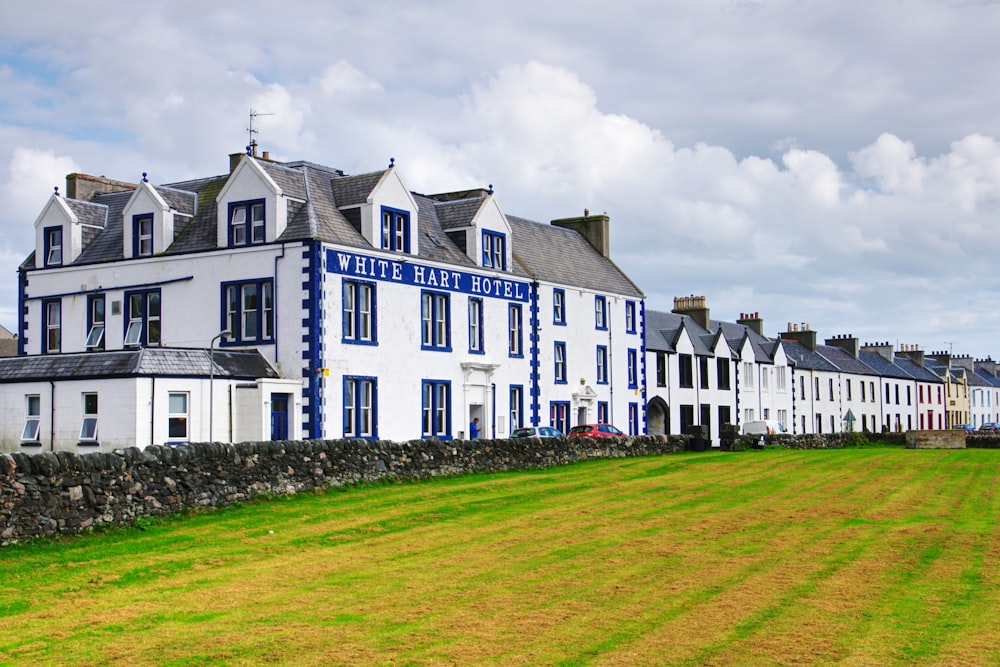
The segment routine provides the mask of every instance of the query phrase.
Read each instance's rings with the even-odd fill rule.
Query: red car
[[[611,438],[626,437],[626,434],[614,426],[607,424],[586,424],[572,427],[569,431],[568,437]]]

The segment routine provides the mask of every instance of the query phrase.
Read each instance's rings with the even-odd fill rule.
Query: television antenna
[[[249,132],[248,152],[256,156],[256,151],[257,143],[254,137],[259,131],[253,128],[254,119],[261,116],[270,116],[277,115],[274,113],[268,113],[255,111],[252,107],[249,111],[249,127],[245,129]]]

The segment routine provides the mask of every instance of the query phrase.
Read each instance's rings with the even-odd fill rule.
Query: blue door
[[[288,394],[271,394],[271,440],[284,440],[288,439]]]

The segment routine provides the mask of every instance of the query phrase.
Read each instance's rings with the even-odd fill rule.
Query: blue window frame
[[[422,290],[421,295],[422,345],[422,349],[428,350],[451,351],[450,334],[450,294]]]
[[[550,426],[556,428],[564,434],[568,433],[570,404],[568,401],[550,401]]]
[[[490,231],[482,231],[483,266],[500,270],[506,270],[506,238],[504,234]]]
[[[639,435],[639,407],[637,403],[631,402],[628,405],[628,423],[629,435]]]
[[[607,346],[599,345],[596,349],[596,382],[599,384],[608,384],[608,350]]]
[[[44,334],[42,353],[57,353],[61,351],[61,299],[49,299],[42,301],[42,327]]]
[[[508,308],[509,336],[509,357],[523,358],[523,328],[522,309],[520,305],[516,304],[510,304]]]
[[[344,437],[373,439],[377,437],[377,379],[372,377],[352,376],[343,376],[343,427]]]
[[[344,343],[372,345],[377,345],[376,292],[376,285],[372,282],[344,279],[342,287],[342,339]]]
[[[553,289],[553,325],[566,325],[565,298],[565,290],[559,288]]]
[[[436,437],[440,439],[451,439],[451,382],[442,380],[422,380],[422,437]]]
[[[381,235],[381,248],[387,250],[410,253],[410,219],[409,212],[384,206],[380,209],[382,214]]]
[[[223,317],[223,329],[231,333],[223,339],[224,344],[265,343],[274,341],[274,300],[272,279],[261,279],[248,281],[222,283]]]
[[[511,433],[515,429],[523,427],[523,385],[511,385],[509,393],[509,416],[509,430]]]
[[[61,266],[63,263],[63,231],[61,226],[47,227],[43,230],[44,241],[44,249],[45,257],[44,266]]]
[[[632,334],[636,333],[636,302],[631,300],[626,300],[625,305],[625,313],[626,333]]]
[[[468,337],[469,353],[481,354],[485,353],[484,346],[483,313],[483,299],[475,297],[470,297],[468,301]]]
[[[85,344],[86,350],[101,350],[105,349],[105,326],[106,322],[105,311],[105,294],[97,294],[95,295],[89,295],[87,299],[87,323],[88,333]]]
[[[607,330],[607,301],[605,296],[595,296],[595,327],[599,330]]]
[[[153,255],[153,217],[151,214],[135,215],[132,221],[132,249],[133,257],[147,257]]]
[[[638,388],[638,363],[637,350],[632,348],[627,350],[628,378],[628,389],[634,389]]]
[[[610,423],[609,416],[609,405],[607,401],[599,401],[597,405],[597,419],[598,423]]]
[[[265,243],[265,209],[264,200],[257,200],[229,203],[229,220],[228,237],[229,247],[235,247]]]
[[[124,323],[125,327],[124,345],[128,347],[145,346],[159,346],[161,341],[161,305],[159,289],[125,292],[125,299],[127,311],[127,317]]]
[[[555,341],[554,346],[554,382],[558,384],[566,384],[567,378],[566,343],[561,341]]]

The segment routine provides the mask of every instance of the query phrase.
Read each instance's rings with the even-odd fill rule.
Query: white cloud
[[[546,4],[514,0],[501,8],[446,1],[419,7],[402,2],[297,3],[295,11],[311,18],[287,32],[287,6],[249,0],[236,9],[187,0],[152,6],[110,1],[94,14],[80,15],[47,0],[0,5],[0,33],[8,56],[0,67],[0,196],[0,230],[11,259],[30,252],[31,224],[54,185],[76,169],[134,181],[145,170],[156,183],[223,172],[229,154],[246,146],[249,108],[275,115],[255,118],[260,148],[281,159],[308,159],[355,173],[383,168],[393,156],[412,188],[425,193],[494,184],[506,212],[543,221],[593,210],[611,214],[613,257],[649,295],[653,308],[670,308],[670,295],[707,294],[715,317],[733,319],[741,311],[760,311],[773,334],[786,321],[809,321],[825,335],[852,331],[883,339],[964,340],[947,313],[961,304],[976,315],[965,326],[971,353],[997,355],[989,307],[1000,285],[991,264],[1000,251],[994,218],[1000,199],[1000,132],[995,67],[1000,7],[915,0],[907,5],[816,4],[717,1],[646,4],[641,12],[628,3]],[[15,310],[0,290],[0,318]],[[934,59],[914,57],[914,43]]]

